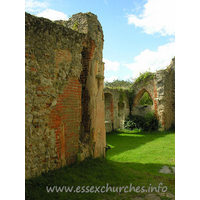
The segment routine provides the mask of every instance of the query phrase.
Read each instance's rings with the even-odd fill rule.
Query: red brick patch
[[[77,145],[78,147],[79,132],[79,128],[75,128],[80,126],[81,116],[81,93],[82,87],[80,83],[77,78],[69,78],[67,86],[63,89],[63,93],[58,96],[57,100],[57,104],[53,109],[49,115],[49,126],[53,129],[55,129],[55,136],[57,152],[58,157],[60,160],[64,156],[66,160],[71,161],[70,162],[74,161],[73,157],[74,158],[78,151]],[[70,154],[72,146],[75,149],[72,154]],[[61,138],[61,134],[64,130],[64,134]],[[58,162],[58,166],[60,166],[62,162]],[[61,146],[62,143],[62,148]]]

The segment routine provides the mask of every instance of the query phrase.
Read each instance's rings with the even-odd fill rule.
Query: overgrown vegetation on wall
[[[121,88],[118,89],[119,93],[119,103],[120,105],[123,104],[125,97],[125,90]]]
[[[146,81],[148,79],[153,79],[154,75],[154,74],[149,71],[147,71],[143,73],[140,73],[140,75],[135,81],[135,82]]]
[[[134,89],[130,88],[127,90],[128,100],[129,100],[129,104],[130,114],[132,110],[132,107],[135,95],[134,93]]]
[[[113,80],[115,81],[111,82],[106,81],[104,85],[106,86],[104,87],[118,88],[116,87],[124,88],[128,88],[132,85],[133,81],[132,83],[129,79],[128,81],[120,80],[116,79],[118,80]]]

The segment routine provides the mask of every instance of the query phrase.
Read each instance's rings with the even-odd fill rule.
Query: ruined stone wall
[[[161,128],[166,130],[168,129],[173,125],[175,125],[175,58],[173,58],[169,66],[164,70],[160,70],[153,74],[148,77],[145,81],[135,82],[132,87],[133,87],[135,94],[134,103],[132,109],[132,115],[138,115],[145,116],[146,113],[150,111],[155,111],[155,113],[160,123],[161,127]],[[153,101],[153,106],[140,106],[139,103],[144,93],[144,92],[148,92],[151,97]]]
[[[25,111],[26,126],[25,129],[25,148],[26,178],[41,174],[43,172],[60,167],[67,164],[75,162],[77,159],[82,160],[89,156],[95,157],[100,156],[104,157],[106,144],[105,137],[103,85],[104,66],[102,62],[103,36],[102,28],[96,16],[90,13],[74,15],[69,22],[78,19],[82,28],[87,27],[82,31],[76,27],[76,31],[64,21],[55,22],[42,18],[38,18],[26,13],[25,18],[25,32],[25,46],[25,99],[26,106]],[[80,23],[83,19],[84,23]]]
[[[106,116],[105,120],[106,132],[109,132],[113,130],[122,129],[124,128],[124,123],[125,119],[129,114],[130,113],[128,96],[127,97],[126,90],[113,89],[109,88],[104,88],[104,92],[105,100],[104,98],[105,104],[105,116]]]
[[[132,107],[132,112],[131,110],[132,115],[139,115],[144,117],[148,112],[150,112],[154,111],[154,106],[152,105],[136,105]]]
[[[114,109],[113,104],[113,95],[110,93],[106,93],[104,94],[104,98],[105,114],[105,124],[106,132],[108,132],[112,131],[113,127],[113,107]]]
[[[109,132],[119,128],[123,128],[123,124],[125,119],[129,114],[136,115],[145,116],[147,112],[154,111],[160,123],[162,129],[168,130],[171,126],[175,125],[175,58],[173,58],[169,66],[164,70],[160,70],[155,73],[152,73],[144,80],[134,82],[131,88],[133,89],[134,93],[133,105],[130,110],[128,98],[126,91],[124,94],[124,99],[121,103],[120,98],[121,91],[117,89],[104,88],[105,100],[105,105],[109,104],[110,99],[105,97],[109,94],[112,96],[113,106],[113,119],[111,123],[106,117],[105,122],[106,126],[106,131]],[[147,91],[153,101],[153,105],[138,105],[143,96],[143,95]],[[105,106],[106,115],[110,116],[110,111],[109,106]]]
[[[78,32],[86,34],[93,40],[90,46],[91,58],[88,64],[84,63],[83,67],[89,65],[89,68],[83,73],[87,73],[87,78],[86,82],[84,82],[82,87],[83,91],[82,106],[82,110],[87,109],[89,113],[90,117],[87,121],[85,118],[85,114],[82,118],[83,123],[88,123],[87,127],[89,127],[89,129],[84,125],[82,124],[82,133],[84,133],[84,138],[88,138],[80,141],[84,144],[90,144],[87,149],[94,148],[91,152],[92,156],[96,157],[99,156],[105,156],[105,148],[106,144],[105,131],[105,116],[103,95],[104,77],[104,64],[102,61],[103,40],[104,41],[103,37],[103,33],[101,25],[97,19],[97,16],[90,13],[84,14],[80,13],[75,15],[70,19],[66,23],[67,26],[78,31]],[[83,57],[88,57],[88,50],[84,48],[84,53]],[[89,107],[85,106],[85,102],[88,102],[88,106]],[[85,110],[83,113],[87,113]]]
[[[158,102],[158,114],[159,120],[162,126],[162,128],[167,130],[168,129],[172,126],[175,125],[175,58],[173,58],[170,64],[167,68],[166,70],[162,70],[158,71],[155,75],[157,80]]]

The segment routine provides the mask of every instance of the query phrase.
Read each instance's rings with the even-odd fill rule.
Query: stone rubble
[[[146,194],[145,197],[139,197],[141,196],[136,197],[132,197],[131,200],[162,200],[164,196],[165,199],[166,197],[171,200],[175,200],[175,196],[171,193],[168,191],[165,193],[161,193],[153,194],[155,193]]]
[[[175,167],[171,167],[172,169],[171,171],[170,168],[166,166],[163,166],[159,171],[160,173],[171,174],[172,174],[172,170],[175,175]]]

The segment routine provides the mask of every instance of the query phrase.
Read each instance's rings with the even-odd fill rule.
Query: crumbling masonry
[[[109,88],[104,88],[105,102],[105,120],[106,132],[109,132],[113,130],[120,129],[124,129],[124,122],[126,118],[130,115],[128,114],[145,116],[146,113],[150,111],[154,111],[160,123],[162,130],[167,130],[171,127],[175,125],[175,58],[173,58],[169,66],[164,70],[160,70],[153,74],[151,74],[144,80],[134,82],[131,88],[134,92],[134,97],[132,100],[132,104],[129,100],[128,93],[124,90]],[[153,105],[139,105],[139,103],[144,93],[144,92],[148,92],[153,102]]]
[[[74,15],[67,21],[59,21],[53,22],[47,19],[35,17],[27,13],[25,15],[25,37],[26,41],[25,46],[25,120],[25,173],[26,179],[38,175],[49,170],[59,168],[67,164],[73,163],[77,161],[81,161],[88,157],[105,157],[106,139],[106,133],[114,129],[123,128],[125,118],[130,114],[136,114],[143,115],[149,110],[155,110],[157,116],[161,124],[163,129],[169,129],[175,122],[175,60],[173,59],[169,67],[154,74],[153,79],[149,79],[144,82],[134,83],[133,88],[135,93],[135,97],[131,106],[128,96],[124,94],[122,95],[120,91],[107,88],[103,91],[104,83],[104,63],[102,62],[103,38],[103,33],[101,25],[98,20],[96,15],[89,13],[81,13]],[[145,90],[149,93],[153,101],[153,106],[149,107],[139,106],[139,102]]]
[[[98,20],[96,15],[89,13],[73,15],[68,21],[59,21],[53,22],[47,19],[36,17],[26,13],[25,18],[26,43],[25,50],[25,85],[26,99],[25,118],[26,122],[25,133],[25,159],[26,167],[25,166],[26,179],[50,170],[58,168],[76,161],[80,161],[90,156],[95,157],[105,157],[106,138],[105,134],[103,88],[104,68],[104,63],[102,62],[103,38],[103,33],[101,25]]]

